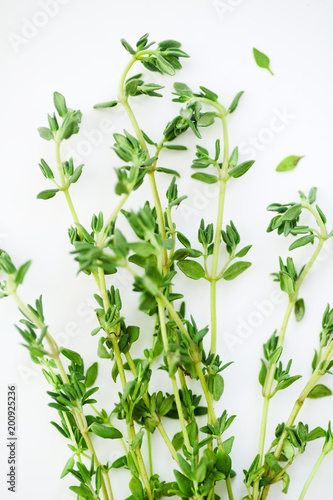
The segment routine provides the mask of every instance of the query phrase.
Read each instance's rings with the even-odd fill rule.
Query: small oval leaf
[[[224,273],[222,277],[226,280],[232,280],[249,268],[252,264],[249,262],[237,262],[228,267],[227,269]]]
[[[267,55],[266,55],[257,49],[255,48],[253,48],[253,53],[256,64],[260,67],[266,69],[273,75],[273,73],[270,68],[270,60]]]
[[[191,279],[193,279],[197,280],[204,277],[205,275],[205,271],[201,265],[197,262],[192,260],[182,260],[177,263],[177,265],[182,272],[188,277]]]
[[[302,156],[290,155],[280,162],[278,166],[276,167],[276,171],[280,172],[285,171],[290,171],[294,169],[297,165],[300,160],[304,157],[304,155]]]
[[[123,437],[122,433],[117,429],[116,428],[107,426],[103,424],[100,424],[96,422],[94,422],[90,427],[90,431],[94,433],[96,435],[104,439],[119,439]]]

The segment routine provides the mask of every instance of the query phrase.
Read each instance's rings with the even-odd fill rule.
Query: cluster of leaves
[[[15,289],[22,283],[25,276],[31,264],[31,261],[28,261],[22,265],[17,269],[16,268],[9,254],[4,250],[0,249],[0,271],[3,271],[10,279],[10,285]],[[0,283],[0,298],[7,297],[9,293],[7,288],[7,284],[9,280]]]
[[[308,197],[301,190],[300,193],[301,202],[295,203],[295,202],[284,204],[275,203],[268,206],[266,210],[278,212],[277,216],[273,217],[267,229],[267,232],[271,232],[277,230],[278,234],[284,234],[284,236],[288,236],[290,234],[294,236],[304,235],[299,238],[290,245],[289,250],[292,250],[314,242],[315,238],[323,237],[323,235],[319,235],[317,231],[308,226],[299,224],[300,217],[304,209],[308,209],[308,207],[314,204],[316,200],[316,192],[317,188],[311,188]],[[323,224],[327,222],[326,217],[318,205],[315,205],[316,211]],[[327,237],[332,236],[331,232]]]
[[[279,361],[283,351],[282,346],[278,346],[278,341],[279,339],[275,331],[265,344],[263,345],[264,359],[261,359],[261,368],[259,374],[259,383],[264,389],[268,370],[274,365],[277,365],[275,372],[274,378],[276,381],[276,386],[273,392],[269,397],[272,397],[276,392],[287,388],[301,377],[300,375],[290,376],[290,369],[292,364],[292,360],[289,360],[285,369],[283,369],[282,362]]]
[[[41,137],[46,140],[53,140],[57,142],[68,139],[73,135],[79,133],[79,125],[81,121],[82,115],[81,111],[76,111],[67,107],[64,96],[57,92],[54,92],[54,103],[58,116],[54,113],[53,116],[48,115],[49,128],[43,127],[38,128],[38,131]],[[63,119],[59,126],[58,119]]]

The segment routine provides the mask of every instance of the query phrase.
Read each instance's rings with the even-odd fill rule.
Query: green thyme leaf
[[[205,275],[205,271],[202,266],[198,262],[191,260],[182,260],[178,262],[177,261],[177,265],[182,272],[188,277],[191,279],[197,280],[204,277]]]
[[[273,73],[270,68],[270,59],[266,55],[255,48],[253,48],[253,53],[256,64],[260,67],[266,69],[273,75]]]
[[[37,129],[40,136],[42,138],[49,141],[54,139],[54,135],[52,131],[49,128],[45,127],[41,127]]]
[[[252,264],[249,262],[241,262],[241,261],[233,264],[227,268],[222,277],[226,280],[232,280],[234,279],[249,268]]]
[[[290,251],[296,248],[298,248],[306,245],[309,243],[313,243],[315,236],[314,234],[306,236],[300,238],[290,245],[289,249]]]
[[[303,156],[290,155],[280,162],[278,166],[276,167],[276,171],[280,172],[285,171],[289,171],[294,169],[302,158],[304,158],[304,154]]]
[[[331,396],[332,395],[332,391],[326,386],[322,384],[316,384],[318,385],[314,386],[310,392],[307,397],[312,399],[316,399],[324,397]]]
[[[240,99],[244,92],[245,91],[241,91],[237,93],[228,109],[228,111],[230,114],[234,112],[236,109],[238,105]]]
[[[92,387],[94,384],[97,378],[98,372],[98,363],[96,362],[94,362],[88,369],[86,373],[86,378],[85,383],[87,388]]]
[[[64,118],[66,115],[68,111],[68,110],[65,99],[63,95],[57,92],[54,92],[54,104],[57,111],[60,117]]]
[[[115,107],[118,103],[118,101],[116,100],[112,100],[114,101],[111,101],[99,103],[95,105],[94,106],[95,109],[104,108],[110,108]]]
[[[300,298],[301,299],[297,299],[297,300],[295,303],[294,309],[295,313],[295,317],[297,322],[300,322],[304,316],[305,312],[305,308],[304,299]]]
[[[45,190],[41,192],[37,195],[37,199],[42,199],[46,200],[51,198],[55,196],[58,191],[59,193],[59,189],[48,189],[50,190]]]
[[[70,471],[72,469],[73,469],[75,463],[74,458],[75,457],[70,457],[66,463],[60,477],[61,479],[67,475]]]
[[[103,424],[100,424],[96,422],[95,422],[90,426],[90,430],[96,435],[104,439],[119,439],[123,437],[122,433],[117,429],[116,428],[107,426]]]
[[[228,175],[234,178],[238,178],[244,175],[252,166],[255,162],[254,160],[250,160],[252,161],[247,161],[240,164],[230,169],[228,173],[230,174]]]
[[[218,182],[218,177],[214,175],[204,173],[200,172],[198,172],[190,176],[194,179],[201,181],[205,183],[212,184]]]

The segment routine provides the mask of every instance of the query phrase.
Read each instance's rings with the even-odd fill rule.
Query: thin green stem
[[[150,478],[153,474],[153,470],[152,453],[151,436],[151,435],[150,431],[147,431],[147,442],[149,461],[149,470]]]
[[[94,462],[96,470],[98,468],[100,464],[98,459],[93,445],[90,438],[88,431],[83,433],[82,433],[88,448],[92,456],[94,456]],[[107,491],[105,482],[104,477],[104,473],[102,476],[102,487],[101,487],[104,499],[107,500],[109,499],[109,496]],[[113,500],[113,494],[110,499],[112,500]],[[111,493],[112,494],[112,490]]]
[[[108,227],[116,218],[118,214],[127,200],[130,194],[130,192],[125,194],[124,194],[121,199],[117,206],[113,211],[105,223],[98,237],[97,242],[97,246],[103,246],[104,243],[106,238],[106,232]]]
[[[146,490],[147,494],[149,500],[154,500],[153,494],[151,490],[151,489],[147,472],[139,446],[137,446],[134,451],[136,456],[139,471]],[[130,436],[131,442],[133,442],[135,435],[135,430],[133,420],[131,420],[130,427]]]
[[[172,382],[175,399],[178,415],[184,437],[184,441],[187,449],[191,454],[191,447],[187,430],[183,411],[180,398],[176,379],[174,375],[170,377]],[[158,305],[158,311],[160,320],[161,332],[162,339],[165,353],[169,359],[168,350],[169,350],[165,319],[164,308],[160,299],[157,299]]]
[[[301,493],[298,500],[303,500],[311,483],[321,464],[325,458],[327,454],[323,450],[319,457],[305,483]]]
[[[166,232],[165,227],[162,207],[157,188],[154,172],[149,172],[148,175],[151,189],[157,214],[157,218],[159,229],[162,239],[166,239]],[[163,247],[163,259],[162,264],[164,273],[168,272],[167,259],[168,261],[167,254],[167,249]]]
[[[318,381],[325,373],[329,363],[333,356],[333,340],[331,340],[322,358],[305,386],[296,401],[288,419],[286,423],[286,427],[291,427],[295,421],[296,418],[310,392],[317,383]],[[279,458],[282,451],[283,445],[283,441],[287,435],[287,431],[284,431],[281,436],[277,445],[274,455],[277,458]]]
[[[228,179],[229,153],[229,145],[227,125],[225,113],[221,117],[223,129],[223,133],[224,149],[222,169],[218,166],[217,167],[219,175],[219,184],[220,182],[217,218],[215,228],[215,232],[210,279],[210,286],[211,290],[210,294],[211,302],[211,353],[216,353],[217,328],[216,307],[216,282],[218,278],[218,266],[219,254],[221,239],[221,233],[223,221],[224,206],[225,202],[226,186]]]
[[[118,93],[118,99],[122,104],[130,120],[135,133],[142,149],[148,152],[148,148],[141,130],[134,114],[128,101],[128,97],[126,95],[124,86],[127,74],[133,65],[138,59],[139,56],[135,55],[128,63],[123,72],[119,82]],[[165,239],[165,234],[166,234],[162,207],[157,188],[154,172],[155,171],[151,170],[148,173],[149,180],[155,204],[159,229],[162,238]],[[167,253],[166,249],[163,249],[163,267],[165,268],[167,261]],[[159,144],[157,152],[161,149]],[[142,50],[140,54],[144,54]],[[155,166],[156,168],[156,161]]]
[[[60,139],[55,141],[56,149],[56,160],[59,177],[61,185],[61,188],[64,193],[66,200],[75,223],[79,223],[79,220],[71,198],[69,191],[69,185],[65,178],[62,167],[62,164],[60,154],[60,147],[61,143]],[[80,236],[82,236],[81,231],[78,227],[78,232]]]

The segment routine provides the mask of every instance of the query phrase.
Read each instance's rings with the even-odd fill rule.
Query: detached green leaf
[[[107,426],[103,424],[100,424],[96,422],[95,422],[90,426],[90,430],[96,435],[104,439],[119,439],[123,437],[122,433],[117,429],[116,428]]]
[[[276,167],[276,171],[280,172],[285,171],[290,171],[294,169],[297,165],[300,160],[304,157],[304,155],[302,156],[290,155],[280,162],[278,166]]]
[[[197,280],[204,277],[205,275],[205,271],[202,266],[198,262],[191,260],[182,260],[177,263],[177,265],[182,272],[188,277],[191,279]]]
[[[232,280],[245,271],[252,265],[250,262],[237,262],[228,267],[227,269],[224,273],[222,277],[226,280]]]
[[[211,184],[218,182],[218,177],[214,175],[204,173],[200,172],[197,172],[191,176],[192,178],[206,183]]]
[[[322,384],[318,384],[311,390],[307,397],[312,399],[316,399],[332,395],[332,391],[326,386]]]
[[[270,59],[266,55],[255,48],[253,48],[253,52],[255,61],[258,66],[262,68],[267,69],[273,76],[273,73],[270,68]]]

